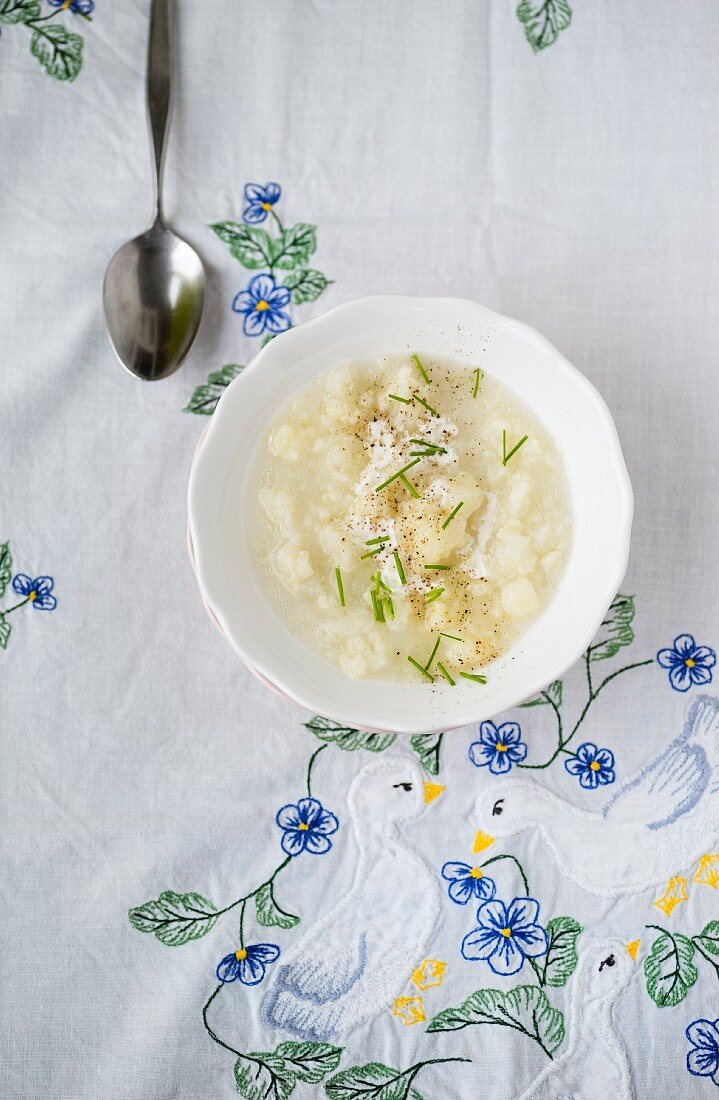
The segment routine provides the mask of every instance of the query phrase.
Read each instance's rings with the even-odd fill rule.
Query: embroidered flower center
[[[28,593],[28,598],[31,602],[37,599],[37,595],[38,595],[36,590],[31,590],[29,594]]]
[[[510,938],[511,936],[511,929],[508,927],[504,927],[506,928],[501,929],[501,935],[505,937],[506,938]]]
[[[507,747],[504,743],[498,742],[495,747],[497,752],[505,752],[507,751]]]
[[[695,667],[695,661],[691,658],[686,658],[684,662],[685,666],[690,669],[694,667]]]
[[[70,8],[72,3],[72,0],[64,0],[64,2],[62,6],[62,10],[66,10]]]
[[[599,771],[601,768],[601,766],[596,760],[591,762],[589,766],[591,771]]]
[[[255,307],[256,311],[262,312],[266,311],[271,308],[269,304],[266,300],[262,299],[258,301]]]
[[[483,879],[484,875],[483,871],[477,867],[472,867],[470,873],[470,877],[474,879]]]
[[[272,204],[271,204],[267,202],[264,202],[260,203],[262,209],[269,212],[271,210]]]
[[[239,961],[244,961],[247,957],[247,950],[244,948],[240,948],[235,954],[235,958]]]
[[[310,826],[306,823],[300,823],[298,827],[299,832],[300,831],[308,831]]]

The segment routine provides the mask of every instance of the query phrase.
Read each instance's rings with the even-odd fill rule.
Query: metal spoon
[[[110,340],[119,360],[131,373],[145,380],[165,379],[180,366],[189,351],[198,330],[203,310],[205,291],[205,273],[199,256],[191,246],[167,227],[163,217],[161,191],[164,147],[170,96],[170,54],[168,0],[152,0],[147,71],[147,95],[156,173],[155,221],[146,232],[125,244],[115,253],[106,271],[103,289],[103,303]]]

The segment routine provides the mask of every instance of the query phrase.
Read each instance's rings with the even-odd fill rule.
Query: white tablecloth
[[[712,713],[711,652],[717,645],[717,409],[719,157],[716,135],[718,9],[713,2],[572,4],[571,23],[560,0],[523,25],[510,1],[177,1],[175,108],[166,171],[166,213],[202,254],[210,277],[205,325],[186,367],[167,382],[144,386],[119,369],[105,337],[99,288],[114,248],[145,226],[152,192],[143,99],[148,3],[0,1],[0,268],[2,525],[13,561],[5,563],[0,625],[2,986],[5,990],[0,1091],[7,1100],[144,1100],[230,1096],[256,1097],[404,1097],[410,1084],[424,1098],[518,1097],[548,1068],[545,1096],[710,1097],[719,1081],[718,869],[717,758],[691,727],[679,772],[672,757],[648,774],[645,766],[681,733],[692,702]],[[401,738],[376,753],[320,740],[297,709],[276,699],[245,671],[203,611],[185,549],[185,482],[204,419],[181,411],[210,372],[251,359],[263,336],[246,336],[233,300],[262,269],[241,264],[209,225],[243,219],[245,185],[277,182],[262,229],[314,225],[297,262],[325,275],[289,306],[294,325],[359,294],[390,292],[466,296],[531,323],[551,339],[602,391],[615,415],[637,497],[633,547],[624,593],[635,596],[634,641],[594,667],[594,686],[623,665],[651,661],[607,684],[572,742],[611,750],[614,782],[591,790],[590,748],[570,775],[563,755],[539,773],[511,769],[519,794],[528,776],[585,812],[599,812],[617,789],[645,769],[622,842],[595,847],[603,818],[576,823],[564,810],[484,850],[476,801],[497,778],[468,758],[476,727],[445,736],[428,807],[394,839],[348,805],[348,791],[380,774],[363,768],[400,757],[414,776],[418,752]],[[245,906],[245,943],[280,947],[240,959],[239,905],[213,916],[265,882],[297,839],[298,810],[275,813],[307,796],[307,760],[324,743],[312,771],[312,794],[339,823],[326,852],[294,854],[275,880],[275,902],[302,920],[294,928],[257,923],[283,915]],[[559,962],[541,955],[509,977],[475,957],[468,936],[491,919],[563,936]],[[395,965],[382,1007],[355,1025],[376,975],[358,972],[362,928],[383,923]],[[519,722],[528,763],[545,761],[555,744],[556,712],[546,703],[496,720]],[[358,859],[382,838],[412,872],[363,893]],[[639,872],[663,883],[624,891],[634,846],[654,822],[657,844]],[[587,699],[583,665],[565,679],[561,712],[570,730]],[[484,990],[462,1030],[427,1030],[429,1021]],[[339,959],[310,930],[353,889],[332,938]],[[285,989],[295,1030],[273,1030],[270,1001]],[[273,1058],[237,1058],[297,1041],[301,1029],[326,1047],[285,1047]],[[477,865],[497,854],[506,858],[472,879],[446,863]],[[533,898],[508,914],[479,906]],[[391,1084],[384,1093],[362,1091],[361,1077]],[[304,968],[300,977],[280,968],[295,956]]]

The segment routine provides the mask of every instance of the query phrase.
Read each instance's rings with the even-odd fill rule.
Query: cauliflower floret
[[[303,546],[299,539],[294,538],[284,543],[277,549],[274,555],[274,564],[278,575],[290,592],[294,594],[300,590],[304,582],[308,581],[314,574],[309,553]]]
[[[501,601],[503,609],[511,618],[518,619],[524,618],[532,614],[537,609],[539,602],[536,592],[530,581],[525,577],[521,577],[502,586],[501,591]]]
[[[295,504],[290,494],[285,491],[263,487],[258,494],[260,504],[271,522],[278,527],[281,533],[286,536],[296,533],[296,519]]]

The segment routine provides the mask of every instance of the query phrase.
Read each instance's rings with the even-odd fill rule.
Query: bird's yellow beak
[[[433,801],[446,789],[445,786],[425,781],[424,784],[424,804],[427,805]]]
[[[624,945],[626,949],[632,960],[632,961],[636,961],[637,956],[641,941],[638,939],[636,939]]]
[[[485,850],[495,843],[496,838],[493,837],[479,829],[476,834],[473,846],[473,853],[478,853]]]

